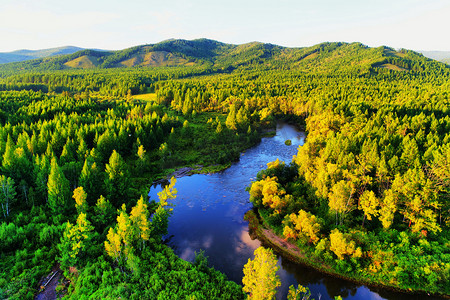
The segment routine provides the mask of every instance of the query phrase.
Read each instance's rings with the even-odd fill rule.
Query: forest
[[[207,264],[207,260],[200,251],[193,263],[182,260],[164,242],[176,192],[176,178],[171,179],[157,199],[148,199],[147,193],[153,181],[166,177],[180,167],[189,167],[200,172],[213,172],[228,167],[246,149],[256,144],[279,118],[306,129],[307,139],[291,162],[272,161],[249,187],[249,196],[262,223],[284,239],[300,248],[311,260],[342,276],[404,290],[450,295],[450,205],[448,196],[450,188],[450,67],[408,50],[396,51],[386,47],[370,48],[358,43],[326,43],[307,48],[286,48],[268,44],[254,43],[236,46],[208,40],[185,41],[175,40],[108,53],[81,52],[66,56],[0,65],[0,200],[1,206],[0,243],[0,298],[31,299],[39,292],[41,281],[57,264],[66,278],[56,289],[68,298],[193,299],[259,299],[272,299],[272,291],[264,291],[259,296],[250,288],[251,280],[243,280],[244,288]],[[154,65],[121,63],[130,60],[145,62],[148,54],[162,52],[169,63]],[[69,62],[83,57],[97,63],[86,69],[70,67]],[[292,289],[291,299],[305,298],[308,292],[300,287]],[[270,255],[261,250],[254,257]]]

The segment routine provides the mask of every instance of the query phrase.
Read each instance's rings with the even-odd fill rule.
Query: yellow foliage
[[[137,156],[139,159],[139,160],[143,161],[145,157],[146,150],[145,150],[143,145],[140,145],[137,152]]]
[[[271,169],[278,168],[280,165],[283,166],[285,165],[285,162],[284,161],[280,161],[278,157],[275,161],[267,163],[267,169]]]
[[[119,215],[117,218],[117,223],[114,229],[110,227],[107,237],[107,241],[105,241],[105,249],[108,255],[120,262],[122,258],[127,260],[133,255],[133,248],[138,243],[144,244],[144,242],[149,240],[150,236],[150,230],[149,213],[146,205],[142,196],[131,210],[130,216],[127,214],[125,205],[124,203],[119,211]],[[97,203],[106,202],[102,196]],[[122,257],[122,253],[125,255]]]
[[[88,234],[94,229],[90,222],[86,219],[86,214],[82,212],[77,218],[77,221],[75,225],[70,224],[70,222],[67,222],[66,229],[63,235],[63,239],[71,243],[71,250],[69,255],[74,258],[82,251],[85,245],[85,241],[88,240],[89,236]]]
[[[379,211],[380,215],[379,220],[381,221],[384,228],[389,228],[391,225],[393,221],[395,212],[397,211],[397,199],[398,197],[396,193],[391,189],[390,190],[386,190],[384,194],[384,198],[381,203],[381,208]]]
[[[85,211],[86,209],[87,204],[86,201],[87,195],[82,186],[80,186],[73,191],[73,197],[76,203],[75,205],[78,211],[79,210]]]
[[[176,182],[176,178],[174,177],[172,177],[170,181],[170,184],[165,186],[163,190],[157,194],[159,198],[160,202],[160,206],[163,207],[168,205],[168,200],[170,199],[174,199],[176,198],[177,190],[174,186]]]
[[[260,300],[273,299],[276,293],[276,288],[282,284],[276,273],[278,269],[276,256],[273,254],[272,250],[259,247],[254,251],[255,257],[253,261],[249,259],[243,270],[244,274],[242,281],[244,286],[243,291],[250,294],[249,295],[248,299]]]
[[[263,109],[259,111],[260,116],[260,120],[263,121],[270,117],[272,113],[272,111],[268,108],[267,107],[263,108]]]
[[[361,196],[359,200],[359,208],[363,211],[366,216],[368,220],[372,220],[372,216],[376,216],[375,217],[379,215],[378,209],[379,205],[379,199],[377,199],[373,191],[366,190]]]
[[[97,201],[96,206],[100,211],[105,212],[108,207],[108,202],[104,196],[102,194],[99,199]]]
[[[269,207],[273,209],[275,214],[280,214],[282,209],[284,208],[289,201],[292,201],[292,195],[284,195],[287,193],[282,189],[280,189],[280,185],[277,181],[277,177],[272,177],[268,176],[263,179],[259,181],[253,182],[250,190],[251,202],[262,198],[262,204]]]
[[[357,258],[362,256],[362,251],[360,247],[356,248],[355,241],[349,241],[346,235],[342,233],[337,229],[331,230],[330,239],[330,250],[333,251],[340,260],[344,260],[344,255],[353,255],[353,257]]]
[[[337,183],[333,185],[331,193],[329,193],[329,207],[334,211],[342,214],[343,213],[347,210],[349,205],[349,201],[351,197],[351,188],[349,183],[343,180],[342,180]]]
[[[264,181],[262,179],[261,181],[257,181],[252,183],[250,190],[250,195],[252,201],[252,199],[261,198],[262,196],[262,189],[264,185]]]
[[[117,260],[118,261],[120,260],[122,251],[122,240],[119,234],[117,234],[113,228],[109,228],[108,234],[107,235],[107,239],[105,242],[105,249],[108,255]]]
[[[292,238],[296,238],[300,235],[304,235],[306,237],[315,244],[319,241],[318,235],[320,231],[320,224],[316,216],[307,212],[301,209],[298,214],[299,215],[293,214],[289,215],[288,223],[292,223],[293,229],[286,225],[284,231],[289,234],[290,234]],[[286,239],[289,237],[285,235]]]
[[[125,211],[122,210],[117,218],[117,224],[116,229],[117,233],[120,237],[124,244],[125,248],[124,250],[125,254],[128,254],[130,250],[131,245],[134,239],[134,229],[131,223],[130,219],[128,215]]]
[[[150,236],[150,228],[149,215],[146,202],[145,204],[142,196],[141,196],[137,203],[135,207],[132,208],[131,213],[131,218],[130,218],[132,222],[137,228],[139,237],[143,239],[145,241],[149,240]]]
[[[286,239],[293,238],[291,239],[295,239],[297,238],[297,234],[296,233],[292,228],[287,225],[284,227],[283,234],[284,235]]]

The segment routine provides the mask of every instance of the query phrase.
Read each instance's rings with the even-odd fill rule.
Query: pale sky
[[[378,46],[385,45],[395,48],[404,48],[416,50],[435,50],[450,51],[450,0],[271,0],[158,0],[79,0],[75,1],[57,0],[0,0],[0,52],[22,49],[42,49],[69,45],[87,48],[95,48],[115,50],[143,44],[155,43],[172,38],[192,39],[207,38],[229,43],[238,44],[257,41],[292,47],[311,46],[325,41],[361,42],[369,46]]]

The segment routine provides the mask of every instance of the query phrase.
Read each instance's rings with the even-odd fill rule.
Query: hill
[[[450,63],[450,51],[419,51],[417,52],[421,53],[426,57],[439,61],[446,63]]]
[[[310,47],[298,48],[288,48],[276,45],[254,42],[238,45],[229,44],[207,39],[198,39],[196,40],[168,40],[156,44],[142,45],[116,51],[81,50],[68,55],[50,56],[27,61],[5,64],[0,66],[0,71],[8,73],[12,72],[57,70],[70,69],[160,67],[182,67],[205,66],[215,70],[230,71],[237,68],[246,68],[250,66],[265,69],[297,69],[307,72],[316,72],[323,73],[349,71],[353,73],[366,73],[376,69],[387,69],[397,71],[411,70],[416,71],[424,70],[424,65],[433,65],[438,68],[442,66],[418,53],[408,50],[397,51],[387,47],[370,48],[360,43],[324,43]],[[20,56],[28,54],[22,51],[14,54]],[[63,53],[61,51],[51,53]],[[41,51],[39,55],[45,55]]]
[[[71,46],[62,46],[64,47],[51,48],[47,49],[35,50],[26,50],[26,49],[0,53],[0,64],[24,61],[39,58],[49,57],[59,55],[65,55],[74,53],[84,49],[83,48]]]

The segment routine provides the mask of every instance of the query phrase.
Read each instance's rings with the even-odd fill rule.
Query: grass
[[[148,101],[146,102],[152,101],[156,101],[156,93],[149,93],[145,94],[141,94],[132,96],[133,99],[135,100]]]
[[[96,58],[91,56],[83,55],[85,56],[82,56],[67,62],[63,65],[65,65],[72,68],[77,68],[86,69],[93,68],[99,65],[99,64]]]
[[[391,64],[387,63],[385,64],[383,64],[378,67],[383,68],[385,68],[390,70],[399,71],[405,71],[407,70],[403,68],[396,65]]]

